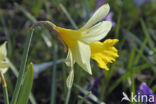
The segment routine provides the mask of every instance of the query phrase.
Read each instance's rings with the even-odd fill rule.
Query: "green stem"
[[[67,91],[66,101],[65,104],[69,104],[69,100],[71,92],[71,88],[68,88]]]
[[[5,104],[9,104],[8,94],[7,87],[3,87],[3,91],[4,95]]]
[[[116,29],[115,32],[115,38],[117,38],[118,40],[119,36],[120,27],[121,15],[121,11],[120,11],[118,16]]]
[[[55,104],[56,92],[56,70],[57,66],[56,62],[57,58],[57,45],[54,45],[53,58],[53,62],[54,62],[53,66],[52,79],[51,92],[51,100],[50,104]]]
[[[135,74],[134,71],[133,71],[131,76],[132,85],[131,85],[131,92],[133,92],[133,94],[135,94]],[[132,102],[132,104],[135,104],[135,102]],[[131,101],[132,101],[132,97],[131,97]],[[133,68],[132,70],[134,70]],[[132,95],[131,95],[132,96]]]
[[[19,75],[17,79],[17,81],[13,95],[13,97],[11,103],[12,104],[16,104],[17,103],[18,95],[19,97],[20,88],[22,84],[25,71],[26,67],[27,60],[28,56],[28,53],[30,48],[30,44],[32,39],[33,33],[34,30],[32,28],[28,35],[26,41],[25,48],[24,49],[24,53],[22,58],[22,62],[20,68]]]
[[[4,76],[0,68],[0,76],[2,83],[3,90],[4,98],[4,102],[5,104],[9,104],[8,94],[6,81]]]

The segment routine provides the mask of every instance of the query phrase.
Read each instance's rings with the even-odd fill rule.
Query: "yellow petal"
[[[78,66],[79,64],[84,70],[90,74],[92,74],[90,63],[90,58],[91,56],[90,49],[89,45],[84,43],[80,41],[78,41],[76,46],[73,48],[71,48],[72,52],[73,58],[74,59],[77,64],[78,62]]]
[[[112,26],[112,23],[109,21],[104,21],[102,22],[101,22],[90,28],[83,31],[82,33],[81,40],[88,43],[94,42],[98,41],[102,39],[107,35],[110,30]]]
[[[87,29],[91,27],[92,26],[105,17],[108,13],[110,9],[109,5],[107,4],[105,4],[99,8],[88,21],[80,30]]]
[[[102,42],[98,42],[92,43],[90,44],[91,50],[91,58],[97,61],[100,68],[108,70],[110,69],[107,67],[108,62],[109,63],[113,63],[111,62],[115,61],[116,58],[120,56],[118,56],[118,52],[117,49],[113,46],[119,41],[116,39],[109,39],[105,40],[102,44]]]

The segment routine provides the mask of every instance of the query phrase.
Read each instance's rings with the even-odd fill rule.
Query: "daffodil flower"
[[[3,74],[7,72],[5,71],[7,71],[9,66],[8,62],[5,61],[5,59],[7,55],[6,42],[5,42],[1,45],[0,46],[0,70]]]
[[[50,22],[46,21],[51,27],[58,35],[63,42],[67,45],[68,49],[68,53],[65,63],[66,61],[67,66],[71,66],[71,70],[67,79],[67,87],[70,88],[71,88],[73,81],[74,77],[74,73],[73,66],[76,62],[80,67],[90,74],[92,74],[90,62],[91,57],[92,58],[98,62],[100,67],[104,69],[108,70],[108,68],[106,65],[106,64],[116,60],[115,59],[117,56],[118,58],[117,51],[113,46],[117,41],[118,40],[112,40],[110,39],[102,43],[98,41],[102,39],[108,34],[108,33],[110,30],[112,26],[112,25],[111,21],[106,21],[98,22],[102,19],[107,15],[110,9],[109,5],[107,4],[105,4],[98,9],[83,27],[77,30],[68,29],[57,26]],[[42,26],[44,25],[43,23]]]
[[[97,24],[95,24],[108,14],[109,10],[109,5],[107,4],[99,8],[95,13],[83,27],[78,30],[65,29],[65,28],[58,27],[56,26],[55,30],[56,30],[61,38],[65,43],[68,47],[68,55],[66,61],[67,65],[72,67],[75,62],[79,65],[86,71],[90,74],[92,74],[91,68],[90,65],[91,50],[89,44],[100,40],[104,38],[110,30],[112,26],[111,22],[110,21],[106,21],[100,22]]]

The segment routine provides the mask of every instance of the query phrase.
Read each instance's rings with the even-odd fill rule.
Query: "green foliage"
[[[14,91],[13,96],[11,103],[12,104],[16,104],[17,100],[19,96],[20,89],[22,85],[24,76],[25,74],[26,65],[28,58],[28,54],[30,47],[31,42],[33,34],[33,30],[30,30],[30,32],[28,34],[25,45],[24,54],[23,55],[21,64],[19,74],[17,80],[16,86]]]
[[[33,82],[33,64],[31,63],[28,68],[26,72],[25,76],[23,80],[24,80],[23,85],[21,87],[19,95],[17,102],[17,104],[27,104],[30,93],[32,88]]]

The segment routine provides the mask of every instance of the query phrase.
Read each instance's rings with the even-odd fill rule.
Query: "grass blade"
[[[25,10],[27,9],[25,9],[21,6],[19,4],[15,3],[15,6],[28,18],[32,23],[36,23],[37,21],[34,16],[33,16],[27,11]],[[47,46],[50,47],[52,46],[52,39],[50,34],[49,31],[46,30],[42,33],[42,37]]]
[[[88,96],[88,97],[94,101],[98,104],[105,104],[105,103],[101,101],[94,95],[88,91],[80,87],[79,85],[75,84],[73,85],[83,93],[86,95],[87,95],[88,95]],[[90,94],[89,95],[88,94],[89,92]]]
[[[18,104],[27,104],[30,93],[32,88],[33,82],[33,66],[32,62],[29,66],[29,68],[27,70],[23,84],[20,91],[19,96],[17,103]]]
[[[70,22],[75,29],[79,29],[78,28],[74,21],[71,17],[67,10],[66,9],[61,3],[60,5],[59,5],[62,10],[67,17]]]
[[[26,65],[28,57],[28,53],[30,48],[30,44],[32,39],[33,33],[33,31],[32,28],[28,34],[25,45],[24,52],[22,59],[22,62],[20,68],[19,74],[17,80],[17,81],[13,95],[12,99],[11,104],[17,104],[17,100],[19,95],[19,93],[22,83],[25,72]]]
[[[134,67],[133,70],[130,70],[123,75],[116,81],[115,81],[113,85],[110,85],[112,86],[108,89],[107,94],[110,94],[121,82],[121,81],[126,79],[131,76],[132,73],[136,73],[141,71],[152,66],[154,64],[150,63],[146,63],[148,64],[144,64],[139,66]]]
[[[129,36],[130,38],[134,39],[135,42],[140,46],[142,46],[143,43],[142,42],[136,35],[131,32],[127,30],[123,29],[123,31],[127,36],[127,40]],[[145,46],[144,51],[145,49],[145,52],[149,54],[150,52],[150,51],[149,47]]]
[[[7,58],[6,61],[9,63],[11,71],[12,71],[16,78],[17,76],[18,78],[18,74],[19,74],[16,67],[15,67],[11,61]],[[31,93],[29,97],[30,100],[32,104],[37,104],[36,100],[35,99],[33,94]]]
[[[153,43],[151,38],[147,30],[147,28],[143,19],[140,20],[142,28],[146,38],[148,39],[149,47],[153,50],[151,51],[155,52],[154,43]]]
[[[55,43],[54,47],[53,56],[53,71],[52,69],[53,73],[52,71],[52,77],[51,90],[51,99],[50,104],[55,104],[56,92],[56,76],[57,72],[56,74],[57,64],[56,65],[57,57],[57,46]]]

